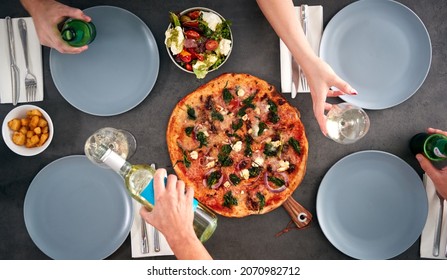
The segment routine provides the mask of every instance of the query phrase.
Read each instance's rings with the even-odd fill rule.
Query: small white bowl
[[[54,129],[52,121],[48,113],[39,107],[34,105],[22,105],[17,107],[16,107],[7,114],[3,122],[2,129],[2,137],[6,144],[11,150],[17,154],[24,156],[33,156],[38,154],[44,151],[50,144],[52,140],[54,133]],[[13,119],[17,118],[21,119],[27,116],[27,112],[34,109],[38,109],[42,114],[45,119],[48,123],[49,133],[49,137],[43,145],[39,147],[28,148],[24,146],[20,146],[15,144],[12,140],[13,132],[8,126],[8,122]]]
[[[211,9],[203,7],[193,7],[185,10],[184,10],[178,14],[181,15],[179,16],[188,14],[190,12],[198,10],[213,13],[220,17],[223,21],[225,18],[215,11]],[[185,68],[177,62],[169,47],[165,44],[165,47],[167,51],[169,56],[175,65],[182,70],[188,73],[194,74],[194,72]],[[231,47],[229,52],[224,61],[214,69],[210,69],[209,68],[208,73],[212,72],[220,68],[229,58],[231,54],[233,47],[233,36],[232,31],[230,26],[230,31]],[[172,24],[171,22],[168,26],[167,30],[171,29],[172,28]]]

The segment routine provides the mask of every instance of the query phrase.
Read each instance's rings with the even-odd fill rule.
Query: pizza
[[[242,217],[254,214],[266,213],[280,206],[300,184],[305,174],[308,151],[308,144],[299,111],[289,103],[272,85],[257,77],[247,74],[227,73],[221,75],[200,87],[183,98],[175,106],[170,117],[166,134],[168,151],[176,174],[186,185],[194,188],[195,198],[218,214],[229,217]]]

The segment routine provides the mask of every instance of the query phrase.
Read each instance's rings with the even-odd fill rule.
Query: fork
[[[444,206],[444,198],[440,196],[438,192],[436,192],[436,194],[439,200],[440,206],[438,213],[438,218],[436,226],[434,242],[433,247],[433,256],[437,257],[438,255],[439,257],[440,249],[440,241],[442,225],[443,216]]]
[[[308,15],[307,8],[308,10],[308,5],[301,5],[301,21],[304,35],[307,39],[307,29],[308,19]],[[300,80],[301,86],[303,91],[308,92],[309,92],[309,88],[306,77],[305,77],[304,73],[300,67]]]
[[[28,102],[36,100],[36,96],[37,84],[36,76],[30,72],[29,67],[28,49],[27,32],[27,28],[25,20],[21,19],[19,19],[18,23],[19,31],[22,43],[24,53],[26,68],[25,84],[26,94],[26,98]]]

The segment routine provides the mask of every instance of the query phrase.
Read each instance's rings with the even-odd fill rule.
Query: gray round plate
[[[50,52],[50,69],[53,80],[61,95],[72,105],[83,112],[99,116],[110,116],[123,113],[133,108],[142,102],[149,94],[155,84],[159,69],[159,52],[154,36],[146,24],[135,15],[123,9],[110,6],[97,6],[83,10],[85,14],[89,15],[96,27],[97,33],[95,40],[90,44],[88,50],[80,54],[62,54],[52,48]]]
[[[365,0],[355,2],[347,6],[335,15],[328,24],[323,33],[320,49],[320,55],[334,70],[340,77],[352,85],[358,92],[358,96],[342,95],[343,100],[367,109],[383,109],[395,106],[407,100],[419,89],[428,74],[431,63],[432,51],[430,37],[422,21],[412,10],[397,2],[386,0]]]
[[[369,150],[354,153],[345,157],[332,166],[323,179],[319,188],[317,196],[317,217],[322,230],[330,242],[338,249],[347,255],[357,259],[388,259],[396,256],[408,249],[419,238],[425,224],[428,212],[428,203],[426,193],[422,182],[417,173],[406,162],[394,155],[380,151]]]
[[[90,162],[86,156],[77,156],[68,156],[54,161],[42,169],[31,182],[24,201],[24,217],[26,227],[31,238],[40,250],[53,259],[81,260],[106,258],[118,249],[126,239],[130,231],[133,220],[132,200],[125,190],[123,179],[112,170],[99,167]]]

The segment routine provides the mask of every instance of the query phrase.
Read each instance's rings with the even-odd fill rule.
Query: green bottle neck
[[[441,158],[443,158],[447,157],[447,138],[442,135],[435,134],[437,135],[435,135],[430,136],[427,140],[427,144],[425,145],[426,149],[428,147],[432,150],[435,155]]]

